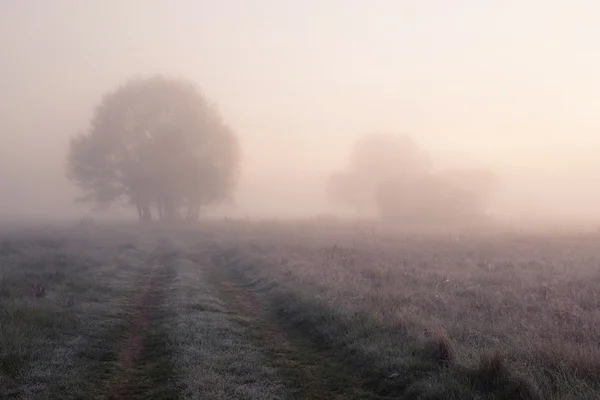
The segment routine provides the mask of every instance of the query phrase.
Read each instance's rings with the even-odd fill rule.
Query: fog
[[[237,132],[243,153],[240,182],[233,203],[217,211],[231,216],[298,217],[339,212],[339,205],[329,200],[326,187],[331,174],[345,167],[356,140],[372,131],[409,135],[440,169],[478,168],[492,171],[497,180],[493,205],[494,213],[512,221],[526,220],[593,223],[600,218],[600,78],[600,49],[596,44],[600,29],[596,21],[600,6],[592,1],[448,1],[346,0],[184,1],[132,0],[124,1],[0,1],[0,218],[77,216],[88,209],[72,201],[78,193],[65,176],[65,157],[70,137],[88,126],[95,107],[105,93],[128,79],[161,73],[193,80],[216,105],[227,124]]]

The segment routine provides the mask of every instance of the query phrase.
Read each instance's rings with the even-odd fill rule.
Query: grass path
[[[0,399],[185,400],[398,399],[447,400],[588,399],[598,394],[597,325],[593,317],[598,254],[591,242],[559,242],[553,259],[543,256],[555,243],[507,243],[491,248],[478,242],[457,250],[436,242],[409,241],[406,249],[334,247],[336,258],[319,243],[295,244],[288,239],[251,239],[212,231],[130,230],[117,228],[83,233],[78,231],[21,233],[0,236]],[[506,264],[522,272],[525,284],[515,289],[513,279],[502,278]],[[512,344],[530,341],[529,335],[546,340],[537,351]],[[505,318],[497,337],[490,334],[489,315]],[[569,278],[562,262],[589,267]],[[498,344],[488,347],[472,338],[493,338]],[[433,261],[454,264],[453,270],[441,270]],[[468,258],[480,252],[487,264]],[[538,285],[535,277],[557,285]],[[509,250],[518,253],[505,262]],[[568,356],[569,348],[581,351]],[[495,286],[493,296],[485,294]]]
[[[311,293],[311,286],[293,279],[293,272],[275,279],[270,277],[248,251],[235,245],[225,246],[217,244],[212,248],[214,282],[240,313],[254,316],[256,330],[274,354],[285,353],[277,362],[293,386],[299,388],[300,398],[340,398],[359,399],[363,398],[428,399],[457,399],[504,400],[521,399],[536,400],[544,398],[530,381],[512,374],[501,357],[483,358],[477,366],[466,366],[456,362],[451,342],[442,335],[417,336],[418,325],[412,332],[404,326],[385,325],[374,319],[367,313],[344,313],[344,302],[328,301],[324,294],[316,290]],[[258,247],[252,247],[251,251],[260,251]]]
[[[361,380],[346,367],[317,347],[305,337],[285,329],[268,311],[268,304],[248,285],[233,274],[223,265],[216,262],[209,270],[208,279],[211,285],[217,289],[219,297],[228,305],[229,309],[246,319],[251,328],[252,338],[264,351],[268,355],[268,359],[278,370],[286,383],[290,398],[297,399],[380,399],[384,398],[362,388]]]
[[[172,372],[169,367],[169,362],[161,347],[165,344],[163,335],[157,332],[161,330],[161,306],[172,274],[168,264],[157,264],[153,265],[140,284],[132,303],[129,317],[130,323],[124,340],[119,344],[118,361],[106,382],[106,386],[103,392],[99,397],[114,400],[175,397],[173,390],[166,390],[164,386],[169,385],[168,378]]]

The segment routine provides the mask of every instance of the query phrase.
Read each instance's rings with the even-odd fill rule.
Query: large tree
[[[231,195],[237,180],[240,154],[237,139],[232,130],[225,125],[216,109],[200,94],[192,83],[185,80],[156,76],[151,78],[132,80],[105,95],[95,111],[89,129],[71,139],[67,160],[67,175],[83,192],[82,200],[104,207],[123,200],[136,207],[140,221],[151,221],[154,207],[160,219],[172,220],[185,215],[190,218],[198,218],[202,207],[227,200]]]

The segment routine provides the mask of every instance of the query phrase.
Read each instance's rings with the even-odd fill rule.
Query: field
[[[299,224],[220,222],[193,228],[126,227],[120,226],[22,228],[0,231],[0,399],[496,399],[600,399],[600,237],[592,235],[536,235],[492,234],[473,236],[391,234],[369,229]]]

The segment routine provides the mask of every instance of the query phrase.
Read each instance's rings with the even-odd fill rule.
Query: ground
[[[600,399],[600,248],[598,235],[536,235],[492,234],[466,235],[389,233],[370,228],[298,224],[264,224],[228,221],[191,228],[130,227],[121,226],[17,228],[0,232],[0,399],[526,399]]]

